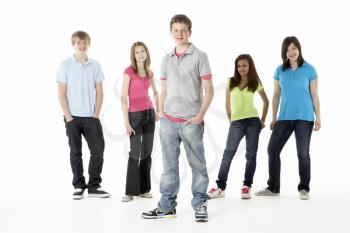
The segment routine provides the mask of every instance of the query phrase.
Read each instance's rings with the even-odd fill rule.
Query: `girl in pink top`
[[[121,103],[125,126],[127,133],[130,137],[130,148],[127,172],[125,196],[121,200],[125,202],[132,200],[134,196],[139,196],[147,198],[151,198],[153,194],[149,193],[151,189],[150,171],[152,159],[151,161],[155,126],[155,121],[159,121],[158,112],[159,107],[158,94],[154,81],[153,74],[150,68],[150,55],[147,46],[142,42],[137,42],[132,45],[130,54],[131,64],[125,71],[121,94]],[[155,106],[156,111],[148,94],[149,87],[152,87]]]

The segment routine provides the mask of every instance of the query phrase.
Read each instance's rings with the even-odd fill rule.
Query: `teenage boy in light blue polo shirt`
[[[212,77],[207,55],[198,49],[192,44],[188,40],[191,34],[191,27],[192,23],[188,17],[184,15],[175,15],[170,22],[170,27],[171,33],[176,45],[175,50],[164,57],[161,68],[162,90],[160,97],[160,137],[162,149],[163,167],[163,173],[161,177],[160,186],[161,198],[156,209],[143,213],[142,217],[148,219],[152,219],[176,217],[176,201],[180,186],[178,161],[180,153],[180,143],[183,142],[187,158],[192,171],[192,206],[195,212],[195,221],[200,222],[204,222],[208,221],[207,207],[207,201],[208,197],[206,193],[209,182],[204,154],[203,137],[204,130],[203,119],[206,112],[212,100],[214,93],[212,82]]]
[[[70,161],[73,174],[73,185],[75,189],[73,195],[73,199],[79,199],[83,198],[85,189],[87,188],[89,197],[108,197],[111,195],[102,189],[100,185],[102,180],[100,175],[102,171],[103,161],[103,155],[105,144],[101,125],[99,117],[103,99],[103,92],[102,83],[104,76],[99,63],[92,59],[87,57],[87,52],[90,45],[90,37],[86,32],[78,31],[71,36],[73,47],[75,51],[73,57],[69,58],[62,62],[58,70],[56,79],[58,86],[59,101],[64,114],[64,118],[70,149]],[[84,176],[82,156],[82,144],[81,135],[83,135],[87,142],[91,154],[88,171],[89,175],[89,181],[87,185]]]

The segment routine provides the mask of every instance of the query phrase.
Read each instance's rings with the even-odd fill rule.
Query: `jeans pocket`
[[[143,119],[143,117],[141,116],[132,116],[130,117],[129,115],[129,122],[132,128],[136,128],[139,124],[140,125]]]
[[[151,109],[151,117],[153,121],[156,121],[156,114],[154,109]]]
[[[66,128],[67,127],[68,127],[74,124],[74,119],[71,120],[67,122],[68,121],[64,120]]]

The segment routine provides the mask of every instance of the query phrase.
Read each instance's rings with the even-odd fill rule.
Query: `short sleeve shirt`
[[[255,93],[260,92],[263,88],[263,86],[259,83],[257,90],[254,92],[248,90],[248,87],[246,87],[242,90],[241,90],[237,87],[235,87],[231,90],[230,95],[231,120],[233,121],[238,120],[255,117],[259,117],[258,112],[255,107],[254,104],[254,99]],[[228,89],[229,87],[230,79],[229,78],[226,85]]]
[[[305,61],[302,66],[299,67],[294,70],[290,68],[283,71],[282,69],[282,65],[278,66],[275,72],[274,77],[275,80],[279,81],[280,89],[280,107],[279,114],[277,120],[297,120],[314,121],[314,110],[312,98],[310,92],[310,82],[317,78],[317,73],[314,67]]]
[[[96,61],[89,58],[85,64],[81,64],[74,56],[69,58],[62,62],[57,72],[56,81],[67,85],[67,95],[68,105],[70,113],[74,116],[87,117],[92,117],[95,111],[96,91],[96,84],[104,80],[104,76],[100,64]]]
[[[207,80],[212,78],[211,71],[207,55],[198,49],[191,43],[189,47],[185,53],[179,57],[176,56],[175,49],[170,53],[164,57],[162,62],[160,76],[162,80],[167,80],[167,96],[164,105],[164,111],[166,114],[176,118],[188,119],[196,115],[200,110],[203,98],[202,84],[202,80]]]
[[[128,92],[129,98],[129,112],[134,112],[141,111],[154,108],[151,100],[148,94],[148,90],[150,86],[150,79],[153,78],[153,73],[151,77],[142,77],[137,74],[135,70],[132,66],[130,66],[125,70],[124,74],[126,74],[129,76],[130,80]]]

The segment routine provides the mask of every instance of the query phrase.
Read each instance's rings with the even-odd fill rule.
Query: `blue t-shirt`
[[[290,67],[282,72],[282,65],[278,66],[276,70],[274,75],[274,79],[279,81],[280,87],[281,88],[280,93],[280,109],[279,114],[277,120],[297,120],[314,121],[314,110],[312,98],[310,92],[310,82],[318,77],[315,68],[311,65],[306,62],[304,62],[302,66],[297,68],[293,71]]]
[[[67,95],[68,105],[71,115],[75,116],[84,117],[92,117],[94,113],[95,109],[95,92],[97,83],[104,80],[104,76],[99,63],[94,60],[89,58],[85,64],[81,64],[74,56],[63,61],[58,70],[56,80],[58,82],[67,84]]]

